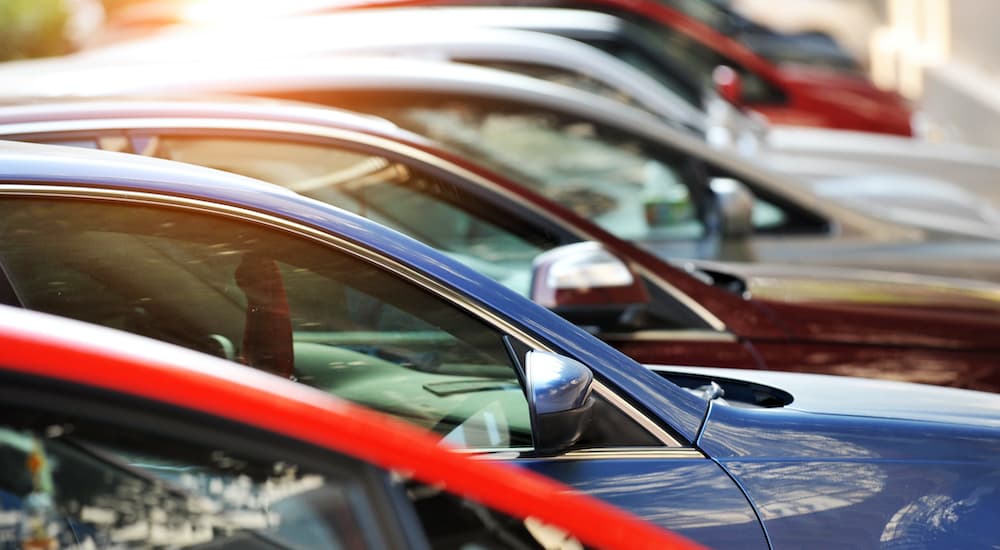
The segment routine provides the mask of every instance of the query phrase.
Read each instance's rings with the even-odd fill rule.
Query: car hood
[[[858,176],[816,179],[803,182],[819,197],[835,202],[842,206],[891,223],[913,227],[934,233],[1000,239],[1000,212],[989,202],[957,185],[938,179],[903,173],[883,172]]]
[[[961,424],[969,426],[1000,427],[1000,394],[911,383],[840,376],[768,371],[699,367],[648,365],[650,369],[668,378],[671,372],[691,374],[705,377],[705,384],[715,380],[722,386],[747,383],[774,388],[790,394],[791,402],[781,408],[811,413],[857,416]],[[743,403],[730,402],[738,407]]]
[[[727,263],[696,261],[694,265],[710,274],[721,274],[742,280],[744,295],[758,307],[768,312],[793,338],[816,341],[963,349],[995,350],[1000,348],[1000,284],[877,271],[754,263]]]

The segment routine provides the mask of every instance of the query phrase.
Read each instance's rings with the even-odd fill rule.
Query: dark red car
[[[228,549],[339,548],[350,549],[581,548],[580,542],[600,548],[694,549],[698,546],[540,475],[500,463],[475,460],[439,446],[433,438],[414,427],[308,387],[243,366],[159,342],[71,320],[0,306],[0,518],[0,545],[4,548],[161,548]]]

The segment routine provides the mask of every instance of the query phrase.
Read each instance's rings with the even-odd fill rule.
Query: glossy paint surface
[[[712,406],[700,444],[746,489],[757,507],[774,548],[844,547],[842,533],[849,530],[855,547],[973,548],[994,545],[998,535],[994,512],[1000,504],[1000,442],[995,429],[977,428],[973,422],[937,423],[773,410],[748,410],[721,405]]]
[[[707,458],[658,458],[651,452],[644,459],[640,451],[635,458],[603,458],[564,460],[521,460],[516,463],[529,469],[573,486],[591,495],[631,511],[643,518],[669,528],[714,548],[766,549],[767,542],[753,509],[746,497],[718,465]]]

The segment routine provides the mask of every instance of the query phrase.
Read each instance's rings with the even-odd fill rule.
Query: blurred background
[[[977,0],[781,0],[781,9],[776,11],[774,0],[712,0],[728,6],[753,21],[783,32],[815,36],[820,41],[831,39],[850,54],[879,87],[897,91],[909,98],[917,109],[917,133],[932,141],[965,143],[993,148],[1000,146],[1000,98],[990,92],[998,87],[1000,61],[994,54],[1000,46],[1000,36],[993,28],[1000,15],[1000,3]],[[179,22],[213,23],[303,8],[310,0],[294,2],[203,0],[0,0],[0,61],[58,55],[101,44],[147,35],[167,25]]]

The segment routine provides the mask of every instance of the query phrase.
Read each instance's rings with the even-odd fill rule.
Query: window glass
[[[613,39],[582,36],[579,39],[616,57],[620,60],[661,83],[696,108],[703,109],[704,80],[702,75],[689,67],[687,60],[675,59],[668,55],[664,55],[664,47],[658,34],[659,30],[649,30],[639,25],[624,24],[619,35]]]
[[[164,136],[156,138],[153,153],[159,157],[226,170],[270,182],[359,214],[411,236],[445,253],[526,296],[529,292],[533,259],[540,253],[561,243],[553,236],[519,223],[463,193],[454,186],[382,157],[303,143],[231,138],[200,138],[184,136]]]
[[[531,63],[464,59],[456,59],[462,62],[524,75],[594,93],[613,100],[639,108],[645,108],[632,95],[601,80],[584,73],[567,70],[561,67]]]
[[[350,497],[356,484],[346,473],[331,476],[332,462],[324,474],[309,472],[283,457],[261,460],[221,449],[201,447],[185,441],[135,436],[117,429],[97,431],[78,424],[56,423],[39,429],[9,425],[13,415],[7,414],[0,428],[0,549],[104,548],[129,549],[164,548],[201,548],[224,549],[249,548],[364,548],[364,539]]]
[[[567,533],[531,518],[515,517],[448,491],[440,485],[432,486],[361,464],[352,458],[255,431],[233,436],[243,428],[200,416],[199,424],[142,413],[122,415],[114,424],[99,422],[70,413],[41,413],[15,409],[8,402],[0,411],[0,548],[4,550],[75,548],[113,548],[119,550],[161,548],[220,549],[342,549],[385,548],[388,528],[408,529],[411,517],[418,531],[403,531],[418,545],[422,534],[433,548],[500,550],[511,548],[537,549],[550,548],[552,539],[563,541],[561,548],[584,548]],[[97,410],[121,412],[120,402]]]
[[[224,357],[285,376],[404,419],[445,436],[462,426],[462,443],[477,447],[522,447],[531,445],[527,403],[501,334],[470,315],[371,264],[320,245],[261,227],[172,209],[65,200],[7,199],[0,201],[0,261],[25,307],[149,336]]]
[[[626,239],[697,239],[706,233],[699,215],[700,208],[680,170],[661,155],[653,155],[640,140],[584,121],[563,119],[547,112],[462,101],[441,101],[409,107],[381,106],[378,112],[402,125],[456,149],[488,165],[599,224],[612,233]]]
[[[675,82],[671,89],[676,89],[677,82],[683,82],[689,87],[691,82],[697,83],[701,91],[713,89],[712,73],[717,66],[724,65],[731,67],[740,73],[742,79],[743,101],[752,104],[777,104],[786,103],[787,99],[782,91],[759,75],[730,58],[724,56],[688,35],[666,26],[643,24],[642,28],[631,31],[636,37],[649,45],[656,54],[657,60],[651,62],[636,51],[627,51],[622,60],[641,69],[657,67],[651,75],[655,76],[659,73],[671,72],[670,78],[656,77],[670,87],[670,80]]]

